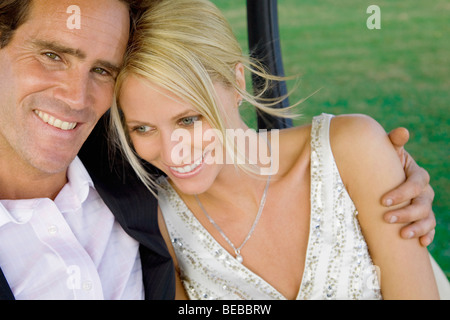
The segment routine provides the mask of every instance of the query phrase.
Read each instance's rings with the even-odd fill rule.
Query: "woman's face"
[[[225,154],[223,146],[219,138],[220,132],[213,130],[204,117],[197,111],[195,107],[181,100],[167,90],[153,84],[142,78],[130,75],[124,82],[121,89],[120,104],[125,117],[126,127],[134,147],[139,156],[164,172],[184,194],[198,194],[206,191],[211,186],[223,167]],[[239,113],[236,107],[237,103],[235,91],[218,84],[215,86],[218,98],[227,113]]]

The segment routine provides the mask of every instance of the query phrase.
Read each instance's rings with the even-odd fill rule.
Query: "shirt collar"
[[[39,201],[39,199],[27,199],[25,200],[2,200],[0,203],[0,227],[10,222],[13,222],[17,224],[23,224],[27,222],[31,219],[35,207]]]
[[[79,158],[77,156],[69,167],[67,175],[68,179],[68,184],[72,185],[72,188],[77,195],[82,204],[86,200],[89,193],[89,189],[91,188],[95,189],[94,184],[89,174]]]
[[[55,204],[59,207],[60,211],[64,213],[78,210],[86,200],[89,194],[91,188],[95,189],[93,182],[91,178],[86,169],[79,158],[77,156],[70,165],[68,169],[67,176],[68,182],[63,188],[55,199]]]

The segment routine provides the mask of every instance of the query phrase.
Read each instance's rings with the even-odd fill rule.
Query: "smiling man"
[[[2,72],[0,87],[2,94],[0,113],[0,146],[1,150],[0,167],[3,183],[14,179],[24,184],[0,188],[0,196],[5,199],[17,199],[32,198],[51,195],[55,197],[66,181],[66,169],[73,160],[97,122],[111,104],[113,95],[114,81],[122,61],[128,40],[129,30],[129,16],[126,4],[118,1],[81,1],[83,15],[82,26],[79,30],[68,30],[66,22],[69,16],[65,10],[73,1],[33,1],[27,20],[17,31],[9,44],[0,51],[0,68]],[[30,188],[30,181],[39,181],[39,188]]]
[[[1,1],[0,8],[1,19],[0,80],[0,222],[0,297],[22,299],[114,299],[171,298],[172,268],[169,257],[163,269],[164,276],[159,277],[162,289],[147,275],[156,263],[149,263],[145,248],[141,248],[145,258],[141,260],[138,242],[127,234],[112,214],[126,215],[128,210],[145,217],[146,212],[156,207],[156,201],[151,196],[121,200],[118,206],[102,199],[91,178],[77,155],[96,124],[112,103],[115,79],[120,69],[129,39],[130,29],[130,1],[108,0],[68,0]],[[68,28],[68,7],[76,5],[81,11],[79,28]],[[147,240],[148,247],[159,242]],[[21,24],[15,31],[7,27]],[[158,270],[151,270],[157,276]]]
[[[0,0],[0,299],[173,299],[175,292],[175,281],[173,263],[159,231],[157,220],[157,201],[120,158],[114,159],[115,168],[104,151],[108,150],[103,123],[100,119],[112,103],[115,80],[122,64],[130,33],[130,14],[146,5],[137,0]],[[394,199],[394,204],[417,195],[413,190],[424,190],[416,199],[415,205],[397,213],[397,222],[421,220],[410,226],[417,237],[426,234],[433,229],[434,217],[431,210],[432,197],[426,174],[416,166],[410,166],[407,175],[411,177],[396,193],[404,196]],[[79,27],[67,27],[74,5],[80,12]]]

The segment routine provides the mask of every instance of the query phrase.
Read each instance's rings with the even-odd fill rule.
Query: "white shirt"
[[[16,299],[140,299],[144,298],[141,264],[137,242],[125,233],[116,220],[95,189],[92,180],[80,160],[76,158],[68,168],[68,181],[54,201],[47,198],[23,200],[0,200],[0,266],[14,294]]]

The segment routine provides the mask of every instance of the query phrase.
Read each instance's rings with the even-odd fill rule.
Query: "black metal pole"
[[[280,76],[284,76],[278,24],[278,17],[277,0],[247,0],[247,18],[248,26],[249,48],[252,56],[262,62],[271,74]],[[292,120],[283,118],[275,117],[264,113],[258,112],[258,129],[280,129],[292,126]],[[276,82],[269,92],[263,98],[275,98],[287,94],[286,82],[281,82]],[[258,76],[253,75],[252,80],[256,91],[261,80]],[[274,107],[278,108],[283,108],[289,105],[288,99],[286,99]]]

